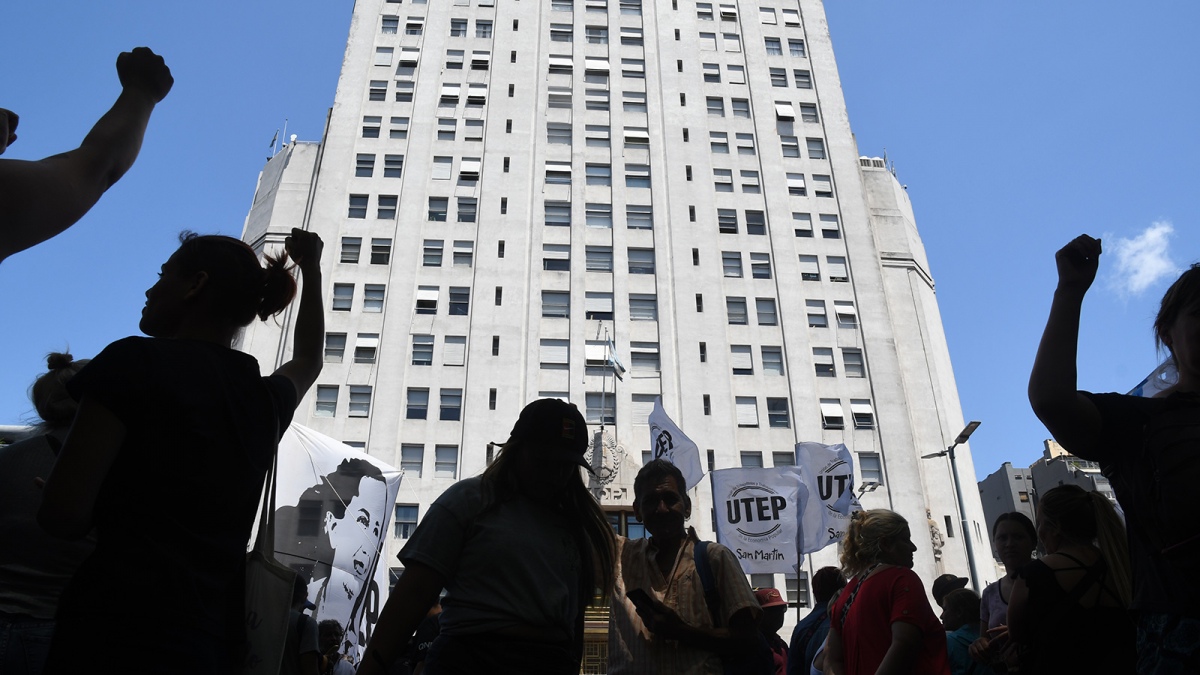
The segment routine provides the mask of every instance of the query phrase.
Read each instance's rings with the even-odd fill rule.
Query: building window
[[[401,468],[405,476],[411,478],[420,478],[423,471],[424,446],[419,444],[401,444]]]
[[[608,246],[588,246],[585,250],[585,256],[586,270],[590,272],[613,273],[613,255],[612,248]]]
[[[492,38],[493,22],[489,20],[476,20],[475,24],[476,30],[476,38]]]
[[[729,325],[748,325],[748,318],[747,305],[744,297],[726,297],[728,321]]]
[[[586,420],[588,424],[616,425],[616,415],[615,395],[595,392],[587,392],[585,396],[586,404]]]
[[[444,421],[457,421],[461,419],[462,397],[462,389],[440,389],[440,401],[439,420]]]
[[[822,417],[822,423],[823,429],[834,430],[844,429],[844,415],[841,403],[838,399],[828,399],[822,398],[819,403]]]
[[[566,370],[569,366],[569,340],[563,339],[541,339],[539,345],[539,364],[541,369],[556,370]]]
[[[852,301],[835,301],[834,306],[835,314],[837,318],[839,328],[854,329],[858,327],[858,320],[854,305]]]
[[[372,387],[363,385],[351,385],[349,388],[349,416],[354,417],[368,417],[370,413],[372,389]]]
[[[319,417],[335,417],[336,411],[339,386],[335,385],[317,385],[316,401],[314,411],[314,416]]]
[[[571,24],[558,24],[552,23],[550,26],[550,40],[553,42],[560,42],[569,43],[573,41],[573,28]]]
[[[568,292],[558,291],[542,291],[542,317],[547,318],[569,318],[570,296]]]
[[[735,136],[739,155],[755,155],[756,153],[753,133],[736,133]]]
[[[398,197],[395,195],[378,195],[377,219],[395,219],[397,209]]]
[[[749,119],[751,116],[749,101],[748,99],[731,98],[731,108],[733,117]]]
[[[466,336],[457,335],[448,335],[444,337],[443,348],[443,365],[448,366],[462,366],[465,364],[466,352]]]
[[[369,364],[376,362],[380,337],[378,333],[358,333],[356,339],[354,355],[354,363]]]
[[[561,144],[569,146],[572,145],[572,125],[569,123],[547,123],[547,140],[548,144]]]
[[[815,371],[817,377],[836,377],[836,372],[833,357],[833,353],[832,348],[821,348],[817,347],[813,349],[813,359]]]
[[[860,477],[860,483],[873,482],[880,485],[883,485],[883,473],[880,454],[874,453],[858,453],[858,461]]]
[[[798,69],[794,69],[793,72],[795,84],[796,87],[802,89],[812,89],[813,87],[810,70]]]
[[[591,185],[611,186],[611,177],[611,166],[607,164],[592,164],[590,163],[585,165],[586,184]]]
[[[798,139],[796,136],[781,135],[781,148],[783,157],[788,158],[798,158],[802,156],[799,149]]]
[[[776,428],[790,428],[790,419],[788,403],[788,399],[784,398],[777,398],[767,397],[766,402],[768,417],[769,427]]]
[[[874,413],[873,408],[869,400],[863,399],[850,399],[852,417],[854,422],[855,429],[873,429],[875,425]]]
[[[452,256],[453,265],[459,267],[467,267],[469,268],[473,266],[473,241],[465,241],[457,240],[453,242],[453,258]]]
[[[723,99],[720,97],[706,97],[706,105],[708,114],[712,116],[723,117],[725,116]]]
[[[385,298],[385,285],[379,284],[366,284],[364,287],[364,299],[363,312],[382,312]]]
[[[710,63],[702,63],[703,75],[703,81],[709,83],[721,83],[720,68],[720,64]]]
[[[746,224],[746,232],[750,235],[765,235],[766,229],[765,212],[757,210],[748,210],[745,212]]]
[[[429,390],[426,388],[410,388],[406,390],[406,419],[426,419],[427,417]]]
[[[590,44],[608,44],[608,28],[605,26],[596,26],[590,25],[585,27],[585,39]]]
[[[438,303],[439,290],[437,286],[419,286],[417,291],[415,311],[416,314],[436,314]]]
[[[365,219],[367,211],[369,199],[369,195],[355,194],[350,194],[348,201],[348,218],[357,219]]]
[[[828,320],[825,301],[821,300],[806,300],[806,308],[808,319],[808,324],[810,327],[823,328],[828,326]]]
[[[722,254],[722,259],[723,275],[728,278],[741,278],[743,275],[743,271],[741,259],[741,253],[736,251],[724,251]]]
[[[842,256],[827,256],[826,260],[829,268],[829,279],[833,282],[849,282],[849,276],[847,267],[846,258]]]
[[[807,192],[804,175],[799,173],[786,173],[789,194],[795,196],[806,196]]]
[[[695,295],[695,303],[697,312],[703,312],[704,310],[703,296],[700,292]]]
[[[804,41],[799,39],[789,39],[788,43],[790,55],[794,57],[806,57],[806,50]]]
[[[378,116],[363,116],[363,125],[361,131],[362,138],[379,138],[382,121],[382,117]]]
[[[753,375],[753,363],[751,345],[731,345],[731,359],[732,371],[734,375]]]
[[[793,606],[800,607],[810,607],[808,576],[807,572],[799,572],[797,576],[785,575],[785,589],[787,596],[788,603]]]
[[[403,139],[407,138],[407,134],[409,122],[409,117],[390,117],[389,138],[394,139]]]
[[[755,253],[750,253],[752,278],[757,279],[771,279],[770,253]]]
[[[738,428],[751,428],[759,426],[757,406],[757,399],[754,397],[735,397],[735,404],[736,420]],[[761,456],[759,465],[761,467]]]
[[[443,251],[443,240],[424,240],[423,245],[423,266],[434,267],[440,267],[442,263]]]
[[[585,292],[585,318],[589,320],[604,320],[611,321],[613,318],[613,294],[610,292]]]
[[[786,74],[786,69],[780,68],[769,68],[769,75],[772,87],[787,87],[788,85]]]
[[[843,348],[842,352],[845,376],[851,378],[861,378],[865,377],[865,368],[862,353],[860,349]]]
[[[346,344],[347,335],[344,333],[326,333],[325,338],[324,357],[324,361],[328,363],[339,363],[343,361]]]
[[[545,165],[545,183],[548,185],[570,185],[572,181],[571,168],[570,162],[547,161]]]
[[[646,372],[658,372],[661,368],[659,352],[659,346],[657,342],[630,342],[630,366],[632,370]],[[634,414],[634,421],[643,420],[647,418],[650,411],[646,410],[646,415]],[[653,405],[653,400],[651,400],[651,408]]]
[[[763,468],[763,457],[761,451],[742,451],[740,454],[740,465],[744,468]],[[771,575],[756,574],[751,577],[757,578],[753,584],[757,589],[761,583],[769,587],[772,583],[770,580]],[[767,577],[767,580],[763,581],[762,577]]]
[[[757,321],[758,325],[770,325],[768,326],[778,325],[778,317],[775,299],[771,298],[756,298],[756,307]]]
[[[440,478],[457,479],[458,452],[458,445],[435,445],[435,469],[434,478]]]
[[[470,288],[466,287],[449,287],[448,313],[452,316],[457,315],[467,315],[469,311]]]
[[[413,505],[397,504],[395,507],[395,516],[394,533],[395,537],[402,539],[407,539],[415,530],[418,520],[418,505]]]
[[[809,157],[810,159],[825,159],[826,157],[824,142],[822,138],[806,138],[806,145]],[[822,194],[822,188],[821,184],[822,178],[826,179],[829,177],[814,176],[815,187],[817,196],[832,196],[832,186],[825,190],[830,194]]]
[[[431,366],[433,362],[434,340],[434,336],[430,335],[425,335],[417,334],[412,336],[411,359],[411,364],[415,366]]]
[[[448,213],[448,197],[428,197],[428,220],[436,222],[446,222]]]
[[[628,248],[628,270],[630,274],[655,274],[655,256],[654,249],[640,248]]]
[[[783,53],[781,40],[777,37],[764,37],[766,52],[769,55],[782,55]],[[773,9],[772,12],[773,17]]]
[[[332,311],[350,311],[352,307],[354,284],[349,284],[335,283],[333,288],[332,305],[331,307]]]
[[[641,230],[649,230],[653,228],[653,210],[651,205],[646,205],[628,204],[626,207],[626,223],[628,229]]]
[[[374,66],[382,66],[386,67],[391,65],[395,48],[387,47],[375,47]]]
[[[652,294],[630,294],[629,298],[630,306],[630,312],[629,317],[631,321],[658,321],[658,312],[656,295]]]
[[[821,226],[822,238],[831,239],[840,239],[840,229],[838,216],[834,214],[821,214],[819,218]]]
[[[570,245],[566,244],[543,244],[543,270],[550,271],[569,271],[570,267]]]
[[[738,231],[738,220],[736,210],[732,209],[717,209],[718,229],[720,233],[729,234],[736,234]]]
[[[761,346],[762,367],[764,374],[784,375],[784,366],[782,352],[782,348],[778,346]]]
[[[728,134],[724,132],[716,132],[710,132],[710,151],[717,154],[729,154]]]
[[[341,248],[339,262],[351,264],[357,264],[360,256],[362,239],[357,237],[341,237]]]
[[[386,178],[400,178],[402,174],[404,157],[401,155],[384,155],[384,167],[383,176]]]
[[[806,123],[817,123],[820,121],[816,104],[804,103],[799,104],[801,120]]]
[[[372,177],[375,158],[375,154],[357,154],[356,158],[355,177]]]
[[[798,258],[801,275],[801,279],[807,281],[820,281],[820,274],[818,261],[818,257],[814,255],[808,255],[800,254]]]
[[[793,212],[792,217],[795,230],[795,236],[802,238],[811,238],[813,235],[813,231],[811,218],[811,214],[807,213]]]

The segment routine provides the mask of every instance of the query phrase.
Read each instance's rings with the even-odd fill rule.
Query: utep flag
[[[669,417],[663,408],[661,396],[656,398],[654,407],[648,419],[650,431],[650,442],[654,460],[662,457],[679,468],[685,479],[687,489],[691,489],[702,480],[704,473],[701,463],[698,448]]]
[[[801,509],[797,540],[799,553],[803,554],[818,551],[841,539],[849,523],[849,514],[862,509],[853,491],[853,460],[850,452],[844,444],[828,445],[810,442],[796,444],[796,458],[803,485],[801,492]]]
[[[1171,386],[1178,381],[1178,374],[1172,359],[1168,358],[1130,391],[1128,395],[1149,398],[1161,391]]]
[[[714,505],[717,516],[717,540],[731,550],[738,559],[745,573],[794,573],[797,565],[797,528],[802,488],[798,467],[776,467],[772,468],[739,468],[716,470],[711,473]]]
[[[298,571],[309,587],[309,599],[317,606],[312,615],[318,620],[336,619],[346,631],[338,650],[358,662],[389,590],[388,565],[380,559],[400,482],[400,471],[340,442],[294,423],[279,442],[276,524],[276,559]]]

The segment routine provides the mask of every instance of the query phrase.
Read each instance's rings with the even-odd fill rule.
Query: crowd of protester
[[[588,425],[575,406],[553,398],[524,407],[498,456],[481,476],[460,480],[438,497],[398,555],[405,569],[384,607],[360,664],[352,664],[338,649],[347,626],[311,620],[305,586],[297,583],[283,672],[382,675],[398,672],[563,675],[578,673],[584,654],[584,611],[590,605],[608,608],[608,673],[935,674],[962,673],[1196,673],[1200,668],[1200,529],[1190,491],[1200,467],[1200,266],[1185,271],[1165,295],[1153,329],[1175,364],[1179,379],[1154,398],[1077,391],[1076,354],[1082,300],[1099,267],[1100,241],[1084,235],[1057,252],[1059,281],[1028,389],[1033,409],[1067,451],[1098,462],[1112,481],[1125,521],[1102,495],[1066,485],[1040,495],[1036,525],[1021,514],[1003,514],[992,526],[993,543],[1006,573],[977,596],[964,578],[946,574],[930,586],[940,618],[913,566],[917,547],[905,518],[885,508],[854,512],[840,547],[840,565],[813,574],[814,608],[785,642],[778,634],[789,606],[776,588],[752,589],[733,552],[687,526],[693,507],[680,469],[662,459],[650,461],[635,476],[633,508],[648,537],[617,537],[585,484]],[[237,672],[243,641],[245,554],[264,480],[281,434],[322,367],[321,238],[296,228],[278,257],[260,256],[239,239],[186,233],[147,294],[138,336],[115,341],[89,362],[55,353],[30,393],[42,423],[34,438],[0,449],[0,664],[4,673],[158,672],[207,674]],[[57,234],[79,219],[134,162],[152,110],[173,86],[169,69],[153,51],[139,47],[116,61],[123,93],[76,150],[34,162],[0,160],[0,260]],[[256,360],[230,347],[240,329],[283,311],[297,295],[296,268],[302,282],[291,360],[264,377]],[[16,139],[17,115],[0,109],[0,153]]]

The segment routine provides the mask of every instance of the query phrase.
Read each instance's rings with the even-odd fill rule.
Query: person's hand
[[[1055,256],[1060,288],[1084,293],[1093,282],[1097,272],[1100,255],[1102,251],[1101,241],[1085,234],[1077,237],[1057,252]]]
[[[988,637],[982,636],[972,643],[969,647],[969,655],[974,661],[985,664],[990,662],[992,643]]]
[[[323,241],[315,232],[307,231],[293,227],[291,235],[285,239],[285,249],[291,258],[302,271],[306,271],[319,267],[323,246]]]
[[[649,602],[636,607],[638,615],[649,630],[656,635],[668,639],[676,639],[680,637],[686,627],[686,623],[673,609],[651,597]]]
[[[0,108],[0,154],[3,154],[7,147],[13,143],[18,138],[15,132],[18,125],[19,119],[18,114],[6,109]]]
[[[129,52],[122,52],[117,59],[116,66],[120,82],[125,89],[144,93],[155,103],[159,102],[168,94],[174,83],[172,75],[163,58],[146,47],[138,47]]]

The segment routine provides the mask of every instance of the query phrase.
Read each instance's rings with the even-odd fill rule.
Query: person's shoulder
[[[458,517],[477,512],[482,506],[482,478],[477,476],[460,480],[449,487],[435,500],[434,505],[447,509]]]

